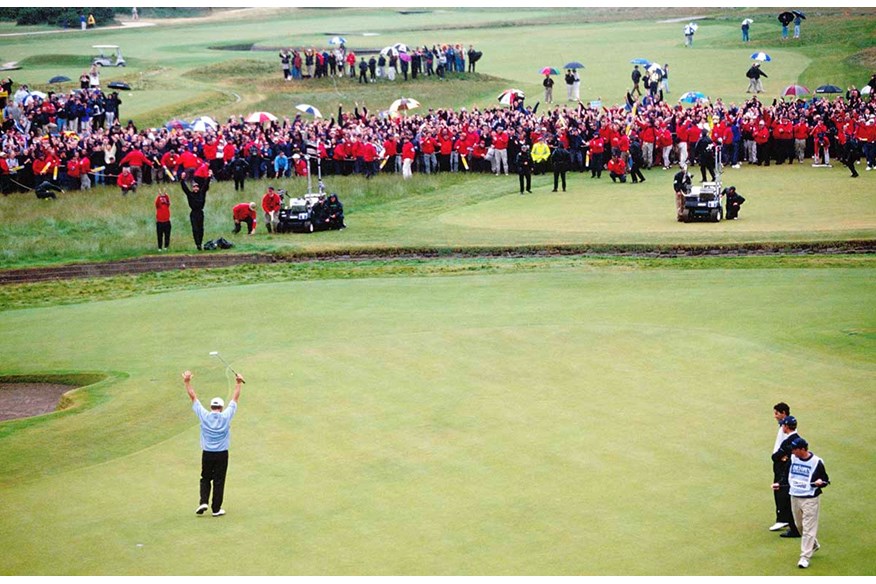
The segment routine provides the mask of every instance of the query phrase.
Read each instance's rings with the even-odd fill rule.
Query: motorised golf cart
[[[95,45],[91,47],[99,51],[99,55],[93,58],[92,63],[93,65],[110,67],[109,66],[125,67],[126,63],[121,53],[120,47],[117,45]],[[115,58],[113,61],[112,54],[113,50],[115,53]]]
[[[280,209],[277,227],[277,233],[297,232],[310,233],[318,231],[344,228],[342,205],[340,217],[331,217],[324,184],[321,178],[321,163],[317,152],[314,148],[313,152],[309,151],[304,155],[308,165],[308,192],[301,196],[289,199],[285,207]],[[318,192],[312,192],[312,184],[310,168],[310,159],[312,155],[316,157],[318,180]],[[328,198],[329,202],[333,200],[339,204],[336,194],[332,193]]]
[[[682,221],[686,223],[696,220],[701,220],[715,222],[720,222],[724,216],[722,205],[721,144],[717,143],[715,147],[715,182],[704,182],[699,186],[692,187],[691,192],[684,195],[684,207],[682,211]]]

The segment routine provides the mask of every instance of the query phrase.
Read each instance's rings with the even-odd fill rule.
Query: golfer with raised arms
[[[210,508],[209,501],[212,483],[213,498],[212,503],[212,515],[216,517],[224,515],[225,511],[222,507],[224,495],[224,486],[228,463],[228,451],[230,443],[230,428],[231,420],[236,413],[243,380],[242,375],[236,374],[236,385],[230,402],[227,409],[221,397],[215,397],[210,401],[210,412],[200,403],[191,384],[192,372],[188,370],[182,374],[186,390],[192,402],[192,406],[200,421],[200,441],[202,449],[202,466],[200,484],[200,502],[195,514],[202,515]]]

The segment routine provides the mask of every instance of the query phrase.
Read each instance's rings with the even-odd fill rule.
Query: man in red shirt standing
[[[156,227],[158,246],[158,251],[164,251],[169,249],[170,236],[171,232],[170,209],[170,199],[167,192],[159,191],[155,200],[156,216]]]
[[[254,235],[255,233],[257,219],[255,202],[248,203],[241,203],[233,207],[234,231],[235,234],[240,232],[242,222],[247,224],[248,228],[248,235]]]
[[[264,212],[265,222],[268,233],[272,233],[277,227],[279,211],[281,207],[281,197],[275,190],[273,186],[269,186],[262,200],[262,205]]]
[[[139,148],[135,147],[122,158],[119,162],[120,167],[129,166],[136,181],[136,185],[139,187],[142,183],[142,166],[145,164],[151,167],[153,163]]]
[[[508,176],[508,163],[507,148],[510,138],[507,132],[502,128],[499,132],[494,132],[492,144],[494,149],[495,163],[495,175],[498,176],[504,170],[504,174]]]

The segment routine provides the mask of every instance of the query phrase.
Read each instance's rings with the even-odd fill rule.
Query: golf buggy
[[[310,168],[310,154],[305,154],[308,164],[308,192],[299,197],[289,199],[287,205],[280,209],[276,232],[281,233],[295,232],[310,233],[317,231],[345,228],[342,205],[334,193],[326,197],[324,184],[321,178],[321,163],[317,156],[318,188],[318,193],[312,193],[312,186]],[[285,193],[281,190],[281,196]]]
[[[120,47],[117,45],[95,45],[91,47],[99,51],[99,55],[92,59],[92,65],[110,67],[108,66],[125,67],[126,63],[121,53]],[[112,51],[115,51],[115,59],[113,62]],[[104,52],[106,49],[110,56],[109,56]]]
[[[716,154],[715,173],[715,182],[704,182],[699,186],[692,187],[690,193],[686,193],[684,197],[684,207],[681,214],[682,221],[686,223],[696,220],[702,220],[714,222],[720,222],[724,216],[721,198],[722,194],[721,157],[721,147],[719,143],[715,149]]]

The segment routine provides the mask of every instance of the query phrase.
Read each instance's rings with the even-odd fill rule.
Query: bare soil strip
[[[379,250],[307,253],[292,256],[272,253],[236,253],[206,252],[194,255],[152,256],[108,262],[83,263],[55,266],[0,270],[0,285],[29,283],[60,279],[92,278],[177,270],[230,267],[239,265],[273,263],[292,263],[413,260],[424,259],[451,259],[553,257],[580,255],[655,258],[694,257],[728,257],[819,254],[826,255],[862,254],[876,252],[876,240],[810,243],[745,244],[702,246],[563,246],[530,248]]]

